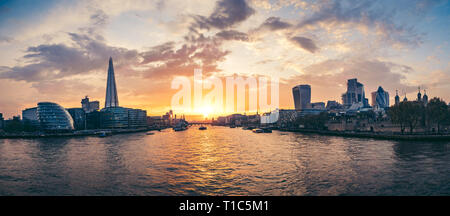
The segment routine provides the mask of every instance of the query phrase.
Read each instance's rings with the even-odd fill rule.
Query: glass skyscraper
[[[382,108],[383,109],[389,107],[389,93],[385,91],[384,90],[380,85],[378,89],[376,92],[372,92],[372,107]]]
[[[358,82],[356,78],[352,79],[347,80],[347,92],[345,92],[342,96],[343,105],[348,108],[349,107],[353,104],[356,103],[361,103],[364,107],[368,106],[368,101],[365,97],[364,85]]]
[[[117,90],[116,86],[114,70],[112,57],[110,57],[109,62],[108,70],[107,83],[106,91],[105,108],[114,107],[118,107],[119,105]]]
[[[299,86],[295,86],[292,90],[294,99],[295,108],[296,110],[300,110],[310,108],[311,104],[311,86],[309,85],[297,85]]]

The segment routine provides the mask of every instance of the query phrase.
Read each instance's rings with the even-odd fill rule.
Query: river
[[[245,129],[209,126],[207,130],[199,131],[197,125],[185,131],[175,132],[169,129],[150,135],[145,133],[119,134],[104,138],[92,137],[22,139],[0,139],[0,195],[450,195],[450,142],[407,142],[326,136],[275,131],[271,133],[257,134]]]

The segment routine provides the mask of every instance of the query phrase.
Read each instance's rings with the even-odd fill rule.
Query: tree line
[[[392,122],[399,125],[402,133],[408,128],[411,134],[419,125],[425,126],[427,132],[435,132],[437,128],[438,133],[442,132],[442,126],[450,124],[450,109],[446,102],[439,98],[435,97],[430,100],[426,105],[422,102],[418,101],[404,101],[400,103],[389,108],[388,114]],[[436,125],[436,128],[432,127]]]

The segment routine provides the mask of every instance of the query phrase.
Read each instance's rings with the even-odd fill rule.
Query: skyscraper
[[[106,97],[105,104],[105,108],[114,107],[118,107],[119,105],[118,97],[117,92],[115,78],[113,64],[112,58],[110,56],[109,63],[107,80]]]
[[[310,108],[311,104],[311,89],[310,85],[300,85],[296,86],[292,89],[293,93],[294,101],[296,110],[300,110],[308,108]]]
[[[384,108],[382,109],[389,107],[389,93],[385,91],[384,90],[380,85],[378,89],[378,90],[374,92],[372,92],[372,106],[375,107],[380,108]]]
[[[357,103],[362,103],[364,107],[365,106],[368,106],[368,101],[366,97],[365,99],[364,85],[358,82],[356,78],[352,79],[349,79],[347,83],[347,92],[345,92],[342,96],[343,105],[349,108],[352,104]]]

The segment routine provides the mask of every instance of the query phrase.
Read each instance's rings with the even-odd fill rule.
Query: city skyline
[[[23,109],[35,106],[39,101],[53,101],[65,107],[78,107],[80,99],[88,95],[94,100],[104,101],[107,61],[111,55],[116,65],[117,90],[121,97],[121,105],[147,110],[150,115],[160,115],[170,110],[170,98],[176,91],[169,88],[173,76],[192,76],[195,67],[202,68],[206,75],[226,76],[237,74],[243,76],[276,76],[280,78],[280,108],[293,108],[292,87],[301,84],[311,85],[311,101],[322,101],[335,100],[342,103],[341,94],[346,91],[345,81],[356,77],[364,86],[366,98],[380,86],[386,91],[392,93],[398,90],[402,100],[405,92],[408,98],[416,98],[418,85],[429,94],[450,101],[450,72],[448,34],[449,1],[414,1],[410,3],[379,1],[359,1],[353,6],[350,1],[326,2],[298,1],[294,2],[236,1],[211,2],[189,1],[185,2],[169,1],[162,2],[142,1],[130,5],[111,2],[69,1],[48,1],[42,4],[29,1],[5,1],[0,4],[0,49],[8,51],[0,53],[0,111],[7,118],[20,114]],[[392,95],[389,104],[395,104]]]

